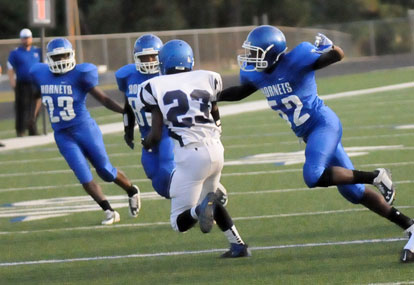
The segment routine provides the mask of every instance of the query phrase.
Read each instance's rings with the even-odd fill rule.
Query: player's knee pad
[[[304,180],[307,185],[309,188],[313,188],[320,185],[317,185],[321,177],[325,170],[325,168],[324,167],[305,163],[305,164],[303,168],[303,174]]]
[[[337,186],[338,190],[342,196],[350,202],[354,204],[359,204],[364,195],[365,190],[365,186],[362,184],[349,184],[345,185],[339,185]]]
[[[103,180],[106,182],[112,182],[116,179],[117,175],[117,171],[116,168],[112,167],[107,167],[103,168],[96,168],[96,171],[99,176]]]

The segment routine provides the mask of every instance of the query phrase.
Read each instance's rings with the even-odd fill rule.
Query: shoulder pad
[[[135,64],[128,64],[118,69],[115,73],[115,77],[118,78],[125,78],[129,76],[132,72],[136,71],[136,69]]]
[[[297,52],[310,50],[314,48],[315,48],[314,45],[309,42],[302,42],[294,48],[291,52],[291,53],[293,52]]]
[[[83,73],[88,72],[94,71],[96,70],[97,72],[97,68],[94,64],[88,63],[84,63],[80,64],[77,64],[75,68],[78,71]]]

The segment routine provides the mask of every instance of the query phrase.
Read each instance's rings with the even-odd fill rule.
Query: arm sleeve
[[[254,93],[257,89],[254,85],[250,83],[247,83],[239,86],[235,86],[224,89],[218,96],[218,101],[239,101],[245,98]]]

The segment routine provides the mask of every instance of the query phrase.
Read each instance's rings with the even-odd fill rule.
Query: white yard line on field
[[[63,157],[61,156],[56,156],[54,157],[46,158],[30,159],[14,160],[10,160],[0,161],[0,165],[17,164],[36,163],[40,163],[54,161],[64,162],[66,163]],[[139,152],[131,153],[125,152],[121,152],[123,153],[112,153],[108,154],[110,158],[117,157],[127,157],[136,156],[138,159],[141,155],[142,154]]]
[[[304,151],[290,152],[266,153],[249,156],[235,160],[225,160],[224,166],[255,164],[266,164],[287,165],[300,164],[305,161]],[[369,151],[381,151],[414,150],[414,147],[406,147],[402,145],[385,145],[383,146],[369,146],[347,147],[345,149],[350,157],[351,157],[369,154]],[[29,176],[65,174],[73,173],[71,169],[66,168],[64,169],[44,170],[38,171],[6,173],[0,173],[0,178]],[[142,165],[138,163],[131,165],[120,165],[116,167],[122,170],[123,169],[141,169]],[[244,172],[237,174],[223,174],[223,176],[235,176],[247,174],[248,175],[255,175],[267,173],[262,171],[248,173]],[[276,170],[273,173],[293,172],[289,169],[287,170]],[[412,162],[402,162],[400,163],[396,163],[393,165],[408,165]]]
[[[7,146],[0,148],[0,152],[42,145],[51,143],[54,141],[53,137],[53,133],[50,133],[46,136],[35,136],[5,139],[1,141]],[[373,88],[363,89],[320,96],[323,100],[328,100],[349,97],[371,94],[381,92],[410,88],[414,87],[414,82],[397,84]],[[267,101],[263,100],[227,105],[220,108],[220,114],[222,117],[226,116],[235,115],[243,113],[263,110],[269,108]],[[99,126],[103,134],[109,134],[123,131],[123,123],[121,122],[101,125]]]
[[[380,135],[376,134],[364,136],[354,136],[342,137],[342,141],[355,140],[366,139],[377,140],[375,139],[386,138],[403,137],[410,136],[414,136],[414,132],[409,133],[391,134],[389,134]],[[288,141],[280,142],[280,144],[285,145],[297,144],[298,142],[298,140],[291,140],[293,141]]]
[[[80,184],[76,183],[71,184],[55,185],[34,186],[22,187],[0,188],[0,193],[7,192],[19,191],[36,190],[46,190],[67,188],[80,187]],[[281,173],[294,172],[299,172],[303,170],[300,168],[293,168],[295,169],[279,170],[261,171],[247,172],[243,172],[223,173],[222,176],[227,177],[236,176],[264,175]],[[390,166],[396,166],[413,165],[414,162],[398,162],[396,163],[384,163],[366,164],[362,164],[358,167],[367,167]],[[152,182],[148,179],[144,178],[145,179],[131,179],[131,182],[136,183],[145,183]],[[404,181],[395,181],[399,184],[404,184],[413,183],[414,181],[410,180]]]
[[[168,257],[166,256],[178,256],[195,255],[208,254],[226,251],[228,249],[216,248],[214,249],[186,251],[163,252],[147,253],[139,253],[124,255],[102,256],[75,258],[61,259],[51,259],[27,261],[7,262],[0,263],[0,267],[21,266],[27,265],[50,264],[62,263],[79,262],[89,261],[112,260],[118,259],[139,258]],[[289,248],[308,248],[328,246],[358,245],[365,244],[399,242],[407,239],[401,238],[388,238],[386,239],[351,240],[345,241],[329,242],[315,243],[293,244],[279,245],[267,246],[249,247],[253,251],[281,250]]]
[[[370,283],[367,285],[399,285],[414,284],[414,281],[393,281],[395,282],[379,283]]]
[[[120,228],[127,228],[161,226],[170,226],[170,222],[166,221],[160,222],[137,223],[129,224],[117,224],[109,226],[105,226],[99,225],[95,226],[75,227],[60,228],[39,230],[15,231],[4,232],[0,232],[0,235],[28,234],[36,233],[53,232],[79,231],[102,230],[108,230]],[[266,215],[258,216],[234,217],[233,220],[242,221],[255,220],[284,218],[295,217],[318,216],[337,214],[349,213],[362,212],[368,212],[369,210],[365,208],[352,208],[350,209],[344,209],[323,211],[307,212],[290,213],[282,214]],[[410,209],[414,208],[414,206],[399,206],[398,209]]]

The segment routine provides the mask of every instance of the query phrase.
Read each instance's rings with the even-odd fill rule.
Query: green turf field
[[[335,188],[306,189],[302,178],[300,154],[292,155],[304,149],[283,120],[270,110],[230,116],[222,119],[226,162],[236,162],[224,167],[222,181],[229,193],[228,208],[242,237],[252,249],[253,257],[236,260],[222,260],[217,257],[229,246],[216,226],[210,234],[202,234],[197,227],[184,234],[174,233],[169,224],[169,201],[156,198],[139,162],[140,150],[132,151],[123,143],[122,133],[106,135],[104,139],[113,164],[121,169],[140,186],[143,193],[142,209],[137,219],[128,218],[125,195],[114,185],[101,182],[104,191],[121,214],[121,223],[114,226],[98,226],[104,215],[85,194],[53,144],[10,152],[0,152],[0,255],[0,284],[331,284],[414,283],[414,264],[399,264],[399,254],[406,241],[402,230],[358,205],[352,205],[340,196]],[[414,200],[412,195],[414,162],[414,129],[397,127],[413,123],[414,88],[331,100],[325,102],[340,116],[343,126],[343,144],[353,155],[352,159],[357,169],[370,170],[383,166],[391,168],[398,187],[395,205],[408,215],[414,216]],[[414,69],[401,69],[348,76],[325,78],[318,81],[320,94],[326,94],[413,81]],[[263,163],[249,164],[246,157],[261,154],[281,158],[273,153],[288,153],[298,161],[288,166],[280,163]],[[120,116],[99,108],[92,111],[99,124],[118,121]],[[64,216],[21,222],[12,222],[31,215],[63,213],[68,210],[74,211]],[[0,138],[11,137],[12,121],[0,122]],[[252,99],[262,99],[258,94]]]

